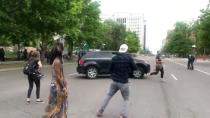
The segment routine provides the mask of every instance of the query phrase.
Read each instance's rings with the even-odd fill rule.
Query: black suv
[[[102,51],[98,52],[81,52],[82,54],[79,53],[78,60],[77,72],[81,74],[86,74],[87,77],[91,79],[97,78],[96,77],[100,74],[110,74],[110,69],[112,57],[119,52],[109,52]],[[137,59],[134,59],[135,62],[138,68],[139,69],[130,74],[132,76],[130,77],[139,78],[143,78],[144,74],[146,74],[150,72],[150,65],[146,63],[145,62],[145,61]]]

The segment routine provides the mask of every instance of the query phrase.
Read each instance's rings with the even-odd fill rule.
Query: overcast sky
[[[101,10],[102,14],[111,14],[119,12],[134,13],[143,13],[147,22],[146,21],[147,27],[147,38],[146,47],[148,48],[154,53],[161,48],[162,42],[162,41],[166,36],[167,31],[168,29],[172,29],[175,22],[178,21],[184,21],[188,22],[194,20],[198,19],[197,18],[200,14],[200,9],[206,8],[207,5],[209,0],[96,0],[101,2]]]

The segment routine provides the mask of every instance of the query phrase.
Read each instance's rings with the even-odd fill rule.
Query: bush
[[[7,51],[5,53],[5,59],[8,60],[16,60],[17,58],[17,52],[13,52]]]

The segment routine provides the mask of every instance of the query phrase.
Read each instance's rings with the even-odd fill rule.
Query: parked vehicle
[[[94,79],[97,78],[98,75],[103,74],[110,74],[110,70],[112,58],[117,52],[102,51],[98,52],[85,52],[85,54],[83,53],[84,55],[80,57],[79,55],[78,57],[78,61],[77,72],[80,74],[86,74],[86,77],[90,79]],[[150,72],[150,65],[145,62],[144,60],[134,59],[135,62],[138,68],[138,70],[130,73],[131,77],[138,78],[143,78],[144,76],[144,74],[146,74]]]

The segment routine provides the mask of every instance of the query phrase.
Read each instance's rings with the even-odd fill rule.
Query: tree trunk
[[[17,48],[17,60],[20,60],[21,59],[21,55],[20,57],[21,53],[20,48],[20,43],[18,43]]]
[[[66,38],[68,46],[68,53],[69,59],[72,59],[73,49],[73,39],[71,37],[67,36]]]
[[[39,51],[40,51],[40,57],[41,61],[44,61],[45,57],[45,54],[47,50],[47,45],[46,41],[48,37],[45,35],[43,35],[41,39],[40,49],[41,48]]]

